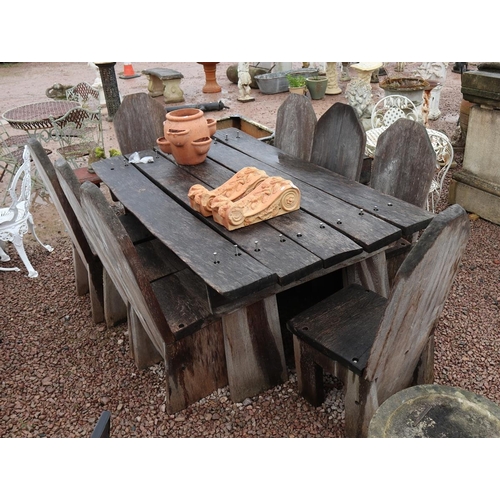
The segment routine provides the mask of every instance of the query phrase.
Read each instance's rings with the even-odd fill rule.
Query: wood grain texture
[[[302,95],[291,93],[278,108],[276,117],[275,136],[274,144],[283,151],[291,155],[306,161],[310,159],[317,118],[310,99]]]
[[[363,163],[366,140],[366,135],[363,127],[359,120],[353,107],[347,104],[336,102],[318,120],[315,129],[310,161],[354,181],[359,181]]]
[[[246,398],[251,397],[287,380],[287,374],[277,306],[275,296],[271,296],[263,300],[224,316],[222,319],[226,357],[231,399],[235,402],[240,402]]]
[[[436,156],[425,127],[419,123],[408,119],[399,119],[380,135],[378,140],[371,170],[370,186],[379,191],[422,208],[425,207],[432,179],[436,171]]]
[[[251,157],[277,169],[289,178],[293,178],[317,187],[335,197],[365,211],[400,228],[404,235],[411,235],[417,231],[426,227],[432,219],[433,215],[423,209],[417,208],[413,205],[359,183],[347,179],[337,174],[285,154],[277,148],[264,144],[235,129],[225,129],[224,133],[216,132],[214,136],[219,144],[226,144],[232,148],[244,153]],[[213,146],[209,152],[209,158],[217,149]]]
[[[147,149],[153,148],[156,144],[156,139],[164,136],[163,125],[166,115],[164,107],[158,102],[145,93],[128,94],[124,97],[114,117],[113,123],[118,143],[122,154],[129,154]]]
[[[461,206],[453,205],[436,216],[409,254],[396,275],[393,289],[386,299],[355,284],[347,287],[298,315],[288,322],[288,327],[300,343],[306,343],[318,352],[318,356],[313,356],[314,362],[325,368],[322,356],[339,362],[349,369],[346,387],[346,435],[351,436],[365,436],[371,419],[376,408],[393,394],[416,383],[431,383],[433,376],[433,329],[440,316],[455,276],[469,236],[470,226],[467,214]],[[318,385],[309,381],[303,394],[316,404],[320,397]],[[304,380],[311,379],[310,355],[304,362]],[[303,368],[299,365],[298,374]]]

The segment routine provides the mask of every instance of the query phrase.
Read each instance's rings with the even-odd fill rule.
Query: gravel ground
[[[0,273],[0,294],[2,301],[0,320],[0,437],[89,437],[102,410],[112,412],[112,437],[344,437],[342,390],[334,378],[330,380],[327,400],[320,408],[313,408],[298,396],[295,372],[291,370],[288,382],[240,404],[231,403],[227,386],[176,415],[165,414],[162,364],[138,372],[128,353],[127,324],[110,329],[92,323],[87,295],[79,298],[75,292],[70,241],[52,204],[34,203],[33,213],[40,237],[56,249],[50,255],[27,235],[24,240],[32,263],[39,272],[39,279],[28,279],[19,258],[11,251],[12,264],[22,267],[23,273]],[[500,274],[499,227],[471,215],[472,233],[459,273],[436,330],[435,382],[474,391],[500,404],[499,291]],[[94,72],[84,64],[22,63],[0,66],[0,73],[6,96],[1,105],[1,113],[16,105],[45,99],[44,91],[54,83],[76,83],[83,80],[93,82]],[[222,100],[231,104],[230,113],[239,113],[274,129],[275,111],[287,94],[264,96],[254,89],[255,102],[243,104],[236,101],[237,89],[225,77],[226,63],[221,63],[217,81],[224,87],[221,94],[205,95],[200,92],[200,66],[195,63],[133,63],[135,70],[162,65],[181,70],[185,77],[183,85],[187,103]],[[451,63],[441,98],[442,117],[430,126],[451,135],[455,132],[461,98],[460,76],[451,73]],[[146,79],[118,80],[122,95],[147,89]],[[319,117],[336,100],[345,101],[342,95],[312,102]],[[108,122],[106,132],[107,147],[116,146],[112,126]],[[445,208],[450,170],[438,210]],[[457,147],[455,169],[461,167],[463,151]],[[23,77],[28,71],[37,74],[40,80]],[[381,91],[374,83],[374,94]],[[6,187],[0,183],[0,195]]]

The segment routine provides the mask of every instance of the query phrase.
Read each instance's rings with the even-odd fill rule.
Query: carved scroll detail
[[[250,193],[236,201],[232,201],[228,198],[222,195],[216,196],[211,203],[213,219],[230,231],[297,210],[300,208],[300,191],[290,180],[286,180],[280,177],[268,177],[263,181],[253,190]]]
[[[219,196],[223,196],[231,201],[236,201],[245,196],[258,186],[262,181],[268,177],[265,171],[249,166],[242,169],[223,184],[214,190],[208,190],[201,185],[196,184],[191,187],[188,193],[191,207],[202,214],[204,216],[208,216],[212,215],[212,202],[215,197]]]

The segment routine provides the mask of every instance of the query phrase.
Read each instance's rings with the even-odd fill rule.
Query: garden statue
[[[359,78],[355,78],[346,87],[345,93],[348,104],[353,107],[365,130],[369,130],[371,127],[371,115],[373,106],[371,88],[370,84]]]
[[[238,82],[239,96],[237,100],[241,102],[246,102],[253,101],[256,99],[250,95],[250,85],[252,80],[249,71],[249,62],[239,62],[238,65]]]
[[[441,112],[439,109],[439,104],[440,96],[444,81],[445,82],[448,63],[446,62],[423,62],[416,71],[417,75],[430,82],[436,82],[437,84],[432,90],[430,94],[430,99],[428,119],[435,120],[441,116]]]

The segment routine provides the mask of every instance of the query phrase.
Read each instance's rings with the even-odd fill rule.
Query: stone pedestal
[[[325,94],[332,95],[336,95],[341,93],[342,91],[338,84],[337,62],[326,62],[326,75],[328,79],[328,84],[326,89]]]
[[[462,170],[454,174],[451,182],[449,198],[451,203],[457,203],[464,207],[467,211],[472,212],[489,221],[500,224],[500,140],[500,109],[487,109],[475,104],[470,111],[468,129]]]
[[[462,170],[454,174],[450,186],[449,201],[463,206],[467,211],[475,213],[481,217],[494,223],[500,224],[500,143],[498,139],[500,135],[500,63],[484,63],[483,67],[479,66],[478,71],[463,73],[462,78],[462,92],[466,100],[475,104],[471,107],[469,118]]]

